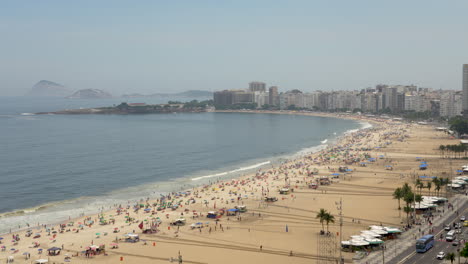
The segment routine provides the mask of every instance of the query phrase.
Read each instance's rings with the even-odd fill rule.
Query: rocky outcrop
[[[32,88],[26,95],[27,96],[40,97],[64,97],[70,94],[72,91],[60,84],[53,82],[45,80],[42,80],[35,84]]]
[[[66,97],[66,98],[71,99],[97,99],[112,98],[112,95],[102,90],[96,89],[85,89],[77,91],[71,95]]]

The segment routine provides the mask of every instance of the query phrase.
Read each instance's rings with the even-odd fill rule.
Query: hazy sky
[[[414,84],[427,87],[450,89],[461,89],[461,71],[463,63],[468,63],[468,1],[415,0],[395,1],[368,0],[280,1],[268,0],[204,1],[200,0],[174,1],[32,1],[0,1],[0,95],[22,95],[39,80],[45,79],[63,84],[73,89],[97,88],[106,90],[116,95],[127,93],[177,92],[192,89],[216,90],[246,88],[249,81],[256,80],[279,86],[281,91],[293,89],[308,91],[319,90],[360,89],[380,83],[397,84]]]

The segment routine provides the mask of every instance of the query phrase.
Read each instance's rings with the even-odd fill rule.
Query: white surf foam
[[[32,113],[21,113],[21,115],[26,116],[32,116],[36,114]]]
[[[218,177],[242,171],[254,169],[262,166],[267,165],[271,163],[270,161],[268,161],[259,163],[249,166],[245,167],[241,167],[241,168],[229,171],[219,173],[215,174],[197,177],[190,179],[193,181],[197,181],[202,179],[209,178]]]
[[[328,141],[328,139],[324,139],[326,140],[321,141],[321,144],[326,144]]]

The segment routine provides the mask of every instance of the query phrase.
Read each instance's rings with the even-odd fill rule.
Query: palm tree
[[[402,191],[403,197],[406,196],[407,193],[412,192],[411,188],[408,183],[405,183],[402,188]]]
[[[412,210],[412,208],[410,206],[414,201],[415,196],[413,192],[412,193],[410,189],[410,191],[404,194],[406,195],[403,198],[404,202],[405,200],[406,205],[404,209],[405,213],[407,213],[407,218],[408,224],[409,226],[409,214]]]
[[[432,187],[432,183],[431,182],[427,182],[426,184],[426,188],[427,188],[429,192],[429,197],[430,195],[430,191]]]
[[[316,216],[316,219],[320,219],[319,220],[322,225],[322,232],[324,229],[324,224],[325,218],[327,214],[327,211],[324,209],[322,207]]]
[[[452,253],[447,253],[446,257],[445,258],[446,260],[450,260],[452,264],[453,264],[454,261],[456,256],[455,257],[455,253],[451,252]]]
[[[393,198],[398,200],[398,210],[401,210],[400,201],[404,196],[402,188],[398,187],[399,188],[396,188],[393,194]]]
[[[440,183],[439,181],[436,185],[435,190],[437,192],[437,196],[439,196],[440,191],[441,187]]]
[[[412,212],[412,208],[408,206],[405,206],[403,209],[404,211],[407,215],[407,224],[409,227],[409,213]]]
[[[441,156],[443,157],[444,156],[445,146],[444,145],[440,145],[439,148],[439,149],[441,152]]]
[[[439,195],[440,185],[440,180],[439,178],[435,178],[431,181],[433,182],[435,186],[435,190],[437,193],[437,195]]]
[[[424,189],[424,185],[422,181],[418,179],[417,179],[415,183],[415,187],[419,189],[420,191],[420,195],[423,187]]]
[[[328,231],[329,223],[335,223],[335,219],[334,216],[327,212],[325,216],[325,219],[324,219],[326,223],[327,227],[327,233]]]
[[[416,201],[419,205],[420,208],[420,204],[423,200],[422,195],[415,195],[414,200],[415,203]]]

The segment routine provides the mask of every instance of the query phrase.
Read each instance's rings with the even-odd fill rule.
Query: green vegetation
[[[457,133],[459,137],[464,134],[468,134],[468,120],[462,117],[455,117],[451,119],[448,122],[450,126],[449,128]]]
[[[327,227],[327,233],[328,231],[329,223],[335,223],[335,217],[330,213],[326,210],[322,208],[321,208],[317,215],[316,216],[317,220],[318,218],[319,220],[322,225],[322,231],[324,231],[324,223],[326,223]]]
[[[257,108],[257,104],[255,103],[240,103],[242,104],[226,105],[215,105],[215,108],[218,110],[244,110],[242,109],[254,110]]]
[[[467,156],[468,148],[467,146],[463,144],[457,144],[459,145],[454,144],[456,145],[440,145],[439,148],[440,153],[441,151],[441,155],[442,157],[451,158],[462,158],[462,154],[463,154],[463,158],[466,158]]]
[[[393,194],[393,198],[398,200],[398,210],[401,210],[400,200],[404,197],[402,190],[403,189],[399,187],[397,188],[396,188]]]
[[[460,252],[460,256],[467,258],[468,258],[468,243],[465,243],[464,247]]]
[[[445,258],[447,260],[451,261],[451,263],[453,263],[455,259],[456,256],[455,253],[451,252],[449,254],[448,252]]]
[[[412,203],[421,203],[423,199],[422,196],[422,189],[427,188],[430,196],[430,191],[434,185],[438,196],[442,186],[445,186],[450,183],[449,178],[434,178],[431,182],[427,182],[426,185],[420,180],[418,178],[415,182],[415,188],[419,190],[419,194],[415,193],[410,186],[406,183],[401,187],[396,188],[392,194],[393,198],[398,200],[398,210],[401,210],[400,201],[401,200],[405,201],[404,211],[407,215],[407,222],[409,226],[409,214],[414,210],[410,207]]]

